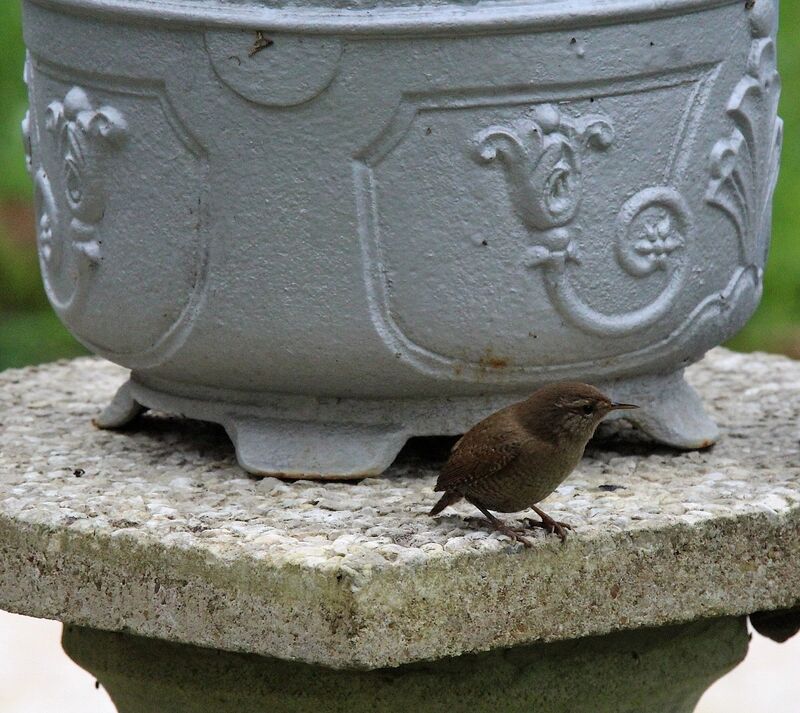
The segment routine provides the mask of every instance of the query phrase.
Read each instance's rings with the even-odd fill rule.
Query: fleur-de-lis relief
[[[22,121],[22,130],[29,170],[33,175],[40,260],[45,287],[52,304],[63,316],[78,307],[85,292],[92,266],[99,262],[101,255],[97,233],[106,209],[106,193],[107,159],[110,151],[121,146],[127,135],[127,123],[120,111],[108,106],[94,108],[86,92],[78,86],[67,91],[63,101],[51,101],[44,114],[43,128],[36,120],[36,108],[33,102],[34,63],[28,55],[24,77],[31,93],[31,108]],[[47,160],[54,152],[60,177],[56,176]],[[53,144],[42,143],[48,133],[54,138]]]
[[[70,230],[73,247],[92,261],[99,260],[99,245],[95,239],[96,227],[103,217],[106,202],[104,173],[102,163],[107,148],[120,145],[127,133],[127,124],[121,113],[113,107],[105,106],[94,109],[84,89],[73,87],[66,95],[63,101],[52,101],[46,110],[45,127],[56,137],[58,152],[60,156],[65,198],[71,215]]]
[[[608,117],[598,114],[576,117],[566,115],[555,104],[537,105],[527,116],[504,125],[494,125],[480,131],[475,135],[476,161],[486,164],[498,161],[505,170],[511,202],[517,215],[530,231],[537,234],[536,244],[527,250],[524,262],[526,266],[563,270],[568,262],[579,262],[578,249],[572,240],[568,226],[579,210],[583,188],[581,169],[581,151],[588,149],[602,150],[609,147],[614,139],[613,125]]]
[[[613,126],[606,116],[594,114],[583,117],[568,116],[552,103],[534,107],[530,115],[505,125],[493,125],[481,131],[475,136],[477,160],[482,163],[500,161],[506,172],[511,200],[516,213],[529,228],[541,231],[563,226],[570,222],[579,209],[582,191],[581,152],[584,148],[605,149],[615,140]]]
[[[733,121],[734,127],[729,136],[716,142],[712,150],[710,160],[711,177],[706,194],[707,202],[725,212],[734,224],[744,266],[757,263],[759,245],[765,246],[766,234],[769,229],[770,204],[777,179],[784,123],[776,116],[781,87],[776,63],[775,44],[773,39],[775,6],[770,2],[757,3],[753,11],[752,28],[753,41],[751,45],[744,76],[736,86],[727,104],[727,113]]]

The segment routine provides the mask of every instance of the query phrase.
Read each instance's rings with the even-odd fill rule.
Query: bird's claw
[[[483,526],[488,526],[493,530],[497,531],[505,535],[514,541],[522,544],[527,548],[533,547],[532,543],[524,536],[526,531],[523,529],[515,529],[507,525],[499,526],[485,518],[477,517],[468,517],[464,520],[469,523],[474,523]]]
[[[551,519],[545,520],[535,520],[531,518],[525,518],[523,521],[527,528],[531,528],[536,527],[545,529],[551,534],[556,534],[563,543],[566,539],[566,531],[575,529],[568,523],[562,522]]]
[[[521,543],[524,547],[528,548],[532,548],[532,543],[518,531],[510,527],[503,528],[497,528],[498,531],[512,539],[514,541]]]

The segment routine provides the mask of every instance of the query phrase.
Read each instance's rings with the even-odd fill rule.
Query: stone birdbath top
[[[377,668],[475,651],[794,606],[800,599],[800,452],[797,425],[800,414],[800,364],[778,357],[737,355],[718,348],[687,374],[724,431],[718,445],[704,452],[685,453],[613,439],[592,447],[578,469],[547,502],[548,512],[577,526],[565,545],[540,533],[529,551],[462,518],[474,514],[468,505],[435,520],[426,514],[434,501],[435,468],[410,451],[383,477],[354,483],[287,482],[249,477],[235,464],[232,448],[219,427],[147,414],[124,433],[97,430],[90,421],[124,379],[124,370],[94,358],[0,373],[0,608],[97,629],[118,630],[168,640],[346,668]]]

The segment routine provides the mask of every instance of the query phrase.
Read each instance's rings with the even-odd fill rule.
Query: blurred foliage
[[[47,305],[39,278],[30,210],[31,188],[25,169],[20,127],[26,106],[25,88],[22,79],[24,48],[20,26],[20,5],[18,0],[0,0],[0,185],[0,369],[85,353],[83,348],[69,336]],[[795,209],[800,201],[800,3],[783,0],[781,7],[781,28],[779,38],[779,58],[783,84],[781,112],[785,122],[785,138],[780,181],[775,198],[772,246],[766,274],[763,302],[747,327],[729,344],[736,349],[779,351],[800,357],[800,241],[796,237]]]
[[[20,131],[20,124],[27,106],[26,92],[22,77],[25,52],[21,29],[21,13],[19,0],[0,0],[0,181],[0,200],[17,199],[28,199],[30,192],[30,182],[25,169]]]
[[[0,321],[0,369],[40,363],[86,354],[86,350],[72,338],[50,309],[35,311],[13,312],[4,315]]]

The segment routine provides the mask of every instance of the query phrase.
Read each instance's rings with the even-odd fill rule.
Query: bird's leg
[[[506,524],[501,520],[495,516],[486,508],[474,500],[468,499],[468,501],[481,511],[491,526],[496,530],[504,534],[513,540],[519,542],[528,548],[532,547],[532,543],[518,532]]]
[[[542,522],[526,518],[525,523],[530,527],[541,527],[547,530],[551,533],[555,533],[563,543],[566,539],[566,530],[572,530],[573,527],[567,523],[556,521],[535,505],[531,505],[532,509],[540,516]]]
[[[467,516],[463,518],[464,522],[465,522],[476,527],[485,527],[487,526],[493,529],[496,529],[495,522],[488,520],[485,516]],[[496,518],[495,519],[497,522],[504,525],[509,529],[520,535],[525,535],[529,528],[523,527],[516,528]]]

